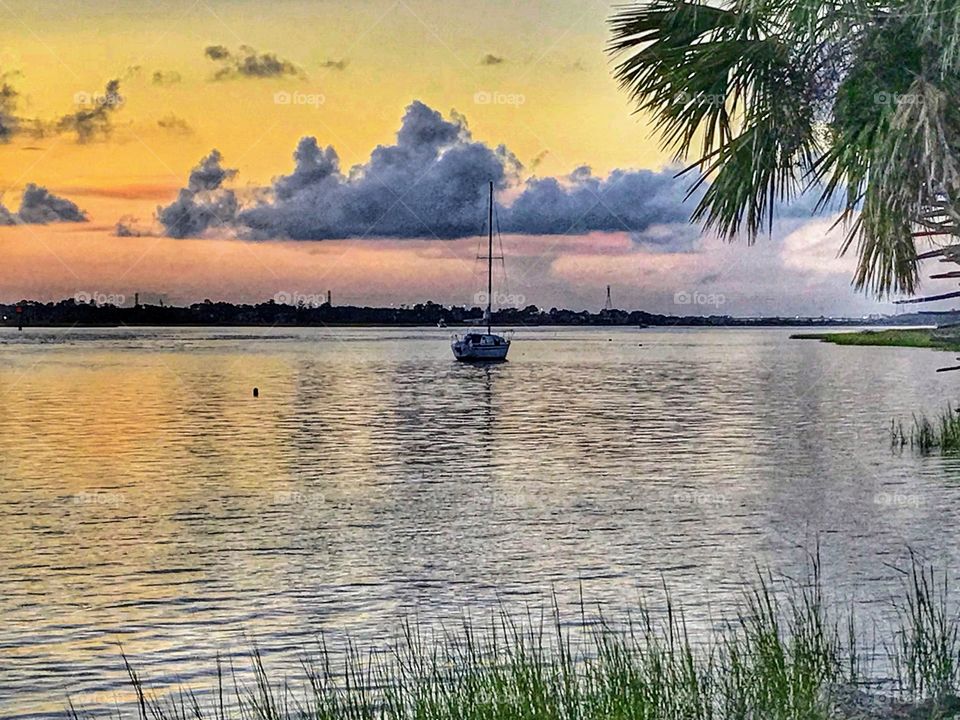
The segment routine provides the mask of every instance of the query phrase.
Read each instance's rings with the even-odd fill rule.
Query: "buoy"
[[[253,390],[253,397],[255,397],[255,398],[259,397],[259,389],[256,387],[254,387]]]

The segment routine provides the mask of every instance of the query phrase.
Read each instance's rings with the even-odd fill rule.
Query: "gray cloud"
[[[345,70],[349,63],[349,61],[345,59],[336,60],[328,59],[321,64],[321,68],[339,71]]]
[[[180,73],[176,71],[172,71],[157,70],[152,75],[151,81],[154,85],[161,86],[167,86],[180,83],[182,81],[182,77]]]
[[[540,152],[531,160],[530,165],[530,170],[535,170],[546,158],[550,153],[549,149],[545,149]]]
[[[116,223],[114,235],[118,237],[140,237],[143,233],[137,229],[137,219],[131,216],[124,216]]]
[[[481,57],[480,65],[485,66],[496,66],[505,63],[505,58],[501,56],[497,56],[490,53],[488,53]]]
[[[87,218],[85,213],[72,201],[54,195],[45,188],[31,183],[25,187],[18,212],[14,214],[0,204],[0,225],[43,224],[62,222],[85,222]]]
[[[0,226],[10,226],[18,224],[18,219],[16,215],[7,209],[4,205],[0,204]]]
[[[7,75],[0,74],[0,142],[8,142],[18,131],[20,124],[19,118],[16,115],[18,97],[18,93],[7,81]]]
[[[368,236],[453,238],[478,232],[486,200],[486,183],[491,179],[501,187],[520,164],[503,146],[494,149],[473,140],[465,126],[455,120],[448,120],[422,103],[416,101],[408,107],[394,145],[376,147],[366,165],[354,167],[346,176],[340,171],[338,158],[334,148],[321,149],[314,138],[302,138],[296,152],[294,172],[273,182],[273,200],[244,211],[239,220],[260,234],[298,239],[321,239]]]
[[[696,246],[701,230],[688,224],[690,211],[702,195],[702,188],[688,198],[688,181],[671,168],[660,171],[616,169],[602,178],[583,165],[564,178],[532,178],[518,186],[521,163],[504,145],[494,148],[473,139],[463,117],[453,112],[448,119],[417,100],[407,108],[393,144],[378,146],[366,163],[343,171],[335,148],[321,146],[314,137],[302,137],[294,153],[293,172],[275,179],[255,203],[241,208],[235,194],[221,187],[236,172],[225,168],[216,150],[195,168],[176,202],[160,211],[159,218],[169,236],[182,237],[201,234],[210,227],[226,223],[247,237],[317,240],[355,237],[432,238],[460,238],[480,233],[485,216],[489,180],[500,190],[516,190],[512,204],[498,207],[499,226],[504,233],[540,235],[581,235],[593,232],[627,233],[635,243],[673,252],[688,251]]]
[[[111,135],[113,130],[112,115],[119,110],[124,101],[120,91],[120,80],[111,80],[106,86],[103,95],[87,96],[82,92],[77,95],[82,98],[80,109],[70,114],[63,116],[56,124],[55,128],[58,133],[76,133],[78,142],[83,143],[89,142],[99,137],[105,139]]]
[[[190,172],[187,188],[181,189],[176,200],[168,206],[158,208],[157,219],[163,225],[165,234],[177,238],[198,236],[211,227],[234,225],[239,205],[235,192],[222,188],[223,183],[236,175],[236,170],[223,167],[221,154],[218,150],[214,150]]]
[[[222,167],[222,154],[215,148],[209,155],[202,159],[198,165],[192,169],[188,181],[188,189],[192,192],[197,192],[205,190],[215,190],[221,187],[225,181],[233,178],[237,173],[237,169],[230,169]]]
[[[221,45],[216,45],[214,46],[208,46],[204,51],[206,56],[210,59],[216,61],[228,60],[231,56],[229,49]]]
[[[279,58],[275,53],[258,53],[253,47],[242,45],[236,53],[221,45],[216,45],[205,48],[205,54],[207,58],[221,65],[213,76],[214,80],[224,80],[240,78],[263,78],[302,75],[302,70],[290,61]]]
[[[619,232],[640,233],[655,225],[687,222],[692,206],[684,202],[687,184],[675,177],[675,171],[615,170],[603,179],[593,176],[590,167],[581,166],[562,182],[555,178],[534,178],[527,181],[523,191],[511,206],[501,212],[501,229],[505,232],[551,235],[596,232]]]
[[[183,119],[173,114],[169,114],[157,120],[157,126],[171,134],[184,136],[193,134],[193,130],[189,124]]]

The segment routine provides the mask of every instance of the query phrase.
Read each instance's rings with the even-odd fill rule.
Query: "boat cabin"
[[[464,336],[462,341],[465,345],[472,346],[499,346],[506,345],[507,341],[503,337],[492,334],[469,333]]]

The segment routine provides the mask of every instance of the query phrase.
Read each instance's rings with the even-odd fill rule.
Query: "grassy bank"
[[[960,335],[953,333],[949,334],[935,329],[890,329],[875,331],[871,330],[845,333],[802,333],[791,335],[791,339],[801,339],[818,340],[839,345],[880,346],[927,348],[954,351],[960,351]]]
[[[527,616],[517,621],[503,613],[479,627],[467,621],[455,631],[430,634],[408,623],[399,640],[383,652],[363,652],[352,645],[346,652],[332,653],[322,643],[317,657],[305,663],[299,682],[272,677],[258,653],[252,653],[253,680],[243,683],[221,668],[207,695],[183,694],[158,700],[133,669],[129,670],[139,703],[127,717],[186,719],[216,718],[358,720],[607,720],[612,718],[664,720],[829,720],[860,718],[945,718],[960,710],[956,696],[960,672],[957,617],[947,602],[947,578],[917,564],[905,572],[902,595],[895,605],[898,626],[878,638],[878,628],[859,628],[850,612],[826,601],[816,560],[807,579],[787,584],[771,575],[760,575],[753,589],[745,593],[741,611],[707,638],[693,641],[680,607],[669,602],[664,619],[656,619],[645,607],[623,624],[599,620],[585,633],[573,634],[556,611],[545,619]],[[872,663],[879,655],[892,670],[880,693],[868,681]]]

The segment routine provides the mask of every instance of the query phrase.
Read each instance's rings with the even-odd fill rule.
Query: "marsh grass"
[[[862,659],[876,654],[875,642],[866,643],[850,609],[836,613],[824,596],[819,561],[814,557],[808,576],[797,582],[758,572],[756,583],[745,595],[741,611],[707,637],[694,642],[681,607],[667,594],[665,611],[655,614],[645,605],[623,622],[609,622],[598,608],[591,621],[583,604],[578,624],[567,624],[556,605],[545,615],[516,618],[503,610],[479,624],[467,619],[454,630],[429,630],[414,622],[403,623],[398,638],[383,651],[364,651],[352,643],[334,653],[321,637],[316,655],[302,664],[302,677],[294,683],[271,676],[258,649],[251,652],[252,673],[244,681],[218,661],[209,692],[201,696],[187,691],[155,696],[129,662],[126,667],[138,701],[119,717],[164,720],[313,718],[317,720],[741,720],[813,720],[851,717],[838,705],[839,689],[857,688],[867,682]],[[914,561],[896,605],[899,626],[884,644],[896,676],[886,679],[886,691],[916,705],[911,718],[934,717],[954,698],[960,676],[957,615],[950,613],[947,578]]]
[[[960,351],[960,341],[955,334],[931,328],[910,329],[865,330],[852,332],[808,333],[791,334],[790,339],[818,340],[842,346],[870,346],[923,348],[954,351]]]
[[[905,428],[902,422],[891,421],[891,443],[893,447],[901,449],[908,446],[912,449],[926,454],[936,451],[946,454],[960,453],[960,412],[949,405],[938,416],[931,420],[925,415],[913,416],[911,426]]]

